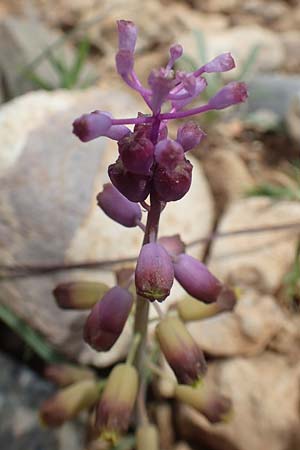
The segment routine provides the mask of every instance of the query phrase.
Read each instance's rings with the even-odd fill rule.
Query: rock
[[[296,30],[290,30],[285,32],[281,33],[281,40],[283,44],[285,53],[285,68],[291,72],[298,73],[300,66],[300,50],[299,48],[300,32]]]
[[[269,23],[279,19],[288,12],[288,6],[280,1],[268,1],[267,6],[264,1],[258,0],[251,0],[242,5],[242,11],[247,14],[251,14],[259,18],[263,18],[266,23]]]
[[[5,88],[5,98],[11,98],[40,87],[34,80],[32,74],[34,74],[46,84],[54,87],[60,87],[61,82],[60,77],[58,72],[50,61],[49,57],[45,54],[39,63],[32,69],[26,72],[22,72],[54,42],[59,38],[59,34],[49,29],[40,22],[33,20],[18,18],[10,16],[3,20],[0,24],[0,71],[2,79],[2,83]],[[53,56],[57,58],[63,59],[71,64],[75,59],[75,54],[71,47],[64,44],[62,48],[53,51]],[[90,65],[86,63],[80,76],[81,81],[85,80],[88,72],[90,77],[93,72]]]
[[[186,325],[201,349],[210,355],[219,356],[236,356],[240,355],[249,356],[260,354],[288,322],[273,297],[260,295],[254,292],[249,291],[243,293],[237,304],[236,309],[232,312],[224,313],[205,320],[191,322]]]
[[[300,142],[300,130],[299,126],[300,116],[300,88],[297,93],[295,93],[289,105],[288,110],[286,116],[286,121],[287,127],[289,134],[295,141]]]
[[[79,421],[67,424],[55,431],[41,427],[38,417],[38,410],[42,402],[52,395],[54,391],[52,386],[30,370],[16,363],[3,354],[0,354],[1,373],[0,378],[0,437],[1,445],[7,450],[21,450],[25,448],[30,448],[30,450],[65,450],[69,448],[76,450],[82,450],[83,446],[84,436],[83,428]]]
[[[300,447],[299,390],[299,363],[288,364],[283,356],[266,351],[262,355],[251,358],[235,358],[211,364],[207,376],[209,380],[219,391],[232,399],[234,411],[233,417],[228,423],[213,425],[197,412],[191,408],[181,405],[177,417],[181,438],[200,444],[206,443],[213,450],[260,450],[268,448],[275,450],[295,449]]]
[[[192,0],[192,3],[194,7],[200,10],[203,10],[212,13],[223,13],[221,12],[229,13],[231,12],[239,6],[240,2],[240,0],[211,0],[210,2],[204,3],[200,1],[202,0]]]
[[[254,181],[246,165],[240,156],[236,153],[226,149],[213,151],[204,161],[204,170],[209,181],[219,210],[223,210],[231,202],[245,195],[248,190],[254,186]]]
[[[0,111],[0,134],[2,145],[0,153],[0,181],[1,185],[0,200],[0,259],[2,264],[38,264],[47,265],[137,256],[143,238],[140,230],[123,228],[106,217],[96,205],[95,197],[107,179],[107,166],[116,159],[116,144],[103,138],[83,145],[71,133],[71,122],[80,114],[100,107],[118,117],[131,116],[142,110],[141,104],[125,93],[117,85],[109,89],[105,87],[82,92],[40,92],[28,94],[5,105]],[[130,326],[109,353],[96,353],[82,343],[82,329],[86,314],[74,312],[61,312],[54,303],[51,292],[57,283],[77,279],[103,280],[111,285],[115,282],[110,271],[93,270],[68,272],[47,276],[6,281],[1,284],[0,301],[44,335],[57,349],[82,362],[108,366],[126,353],[130,334]],[[160,233],[169,235],[180,232],[185,241],[192,240],[209,233],[213,219],[213,206],[207,182],[197,161],[193,161],[194,167],[194,179],[190,192],[181,202],[168,205],[162,216]],[[179,290],[176,286],[171,297],[174,302],[179,295]],[[192,254],[200,256],[204,248],[197,246]]]
[[[258,25],[246,25],[244,26],[237,26],[229,29],[221,30],[218,33],[204,30],[204,35],[206,51],[208,60],[213,58],[219,54],[225,52],[230,51],[233,55],[236,61],[237,69],[229,73],[230,78],[234,79],[237,75],[237,71],[241,72],[244,64],[252,51],[258,46],[259,48],[256,59],[250,71],[262,71],[264,72],[274,70],[280,67],[284,60],[284,52],[283,45],[279,37],[275,32],[266,29]],[[197,42],[193,34],[185,34],[179,38],[179,42],[188,50],[188,54],[200,63],[199,58],[199,50],[197,47]]]
[[[274,293],[279,287],[283,277],[289,270],[294,259],[297,236],[297,229],[287,229],[279,231],[269,231],[258,233],[246,233],[217,239],[213,242],[209,259],[209,266],[213,273],[225,282],[251,287],[265,293]],[[281,225],[289,223],[298,223],[300,216],[300,207],[297,202],[285,201],[274,201],[266,197],[251,197],[239,200],[231,204],[218,224],[217,232],[223,233],[235,230]]]
[[[253,112],[259,110],[270,110],[275,113],[280,121],[285,121],[292,101],[297,94],[297,91],[300,91],[300,77],[295,75],[280,75],[267,74],[263,75],[260,75],[254,78],[249,85],[250,94],[246,106],[249,112]]]

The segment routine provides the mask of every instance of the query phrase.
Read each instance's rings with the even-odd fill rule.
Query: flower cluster
[[[149,302],[161,302],[168,298],[175,278],[190,296],[178,304],[177,314],[161,314],[155,335],[161,350],[176,376],[178,383],[174,391],[174,396],[196,408],[212,422],[223,420],[232,406],[230,400],[214,392],[202,390],[198,382],[206,373],[206,363],[203,353],[185,326],[184,321],[205,318],[234,308],[236,301],[235,293],[214,276],[204,264],[186,253],[186,247],[178,235],[157,238],[160,215],[168,202],[180,200],[188,191],[191,184],[193,166],[187,158],[188,152],[200,144],[205,135],[197,123],[189,120],[178,128],[176,137],[168,137],[168,122],[173,119],[188,118],[208,111],[223,109],[244,101],[248,97],[245,83],[231,82],[214,95],[207,103],[188,109],[188,105],[204,91],[207,85],[205,74],[213,72],[225,72],[236,66],[230,53],[222,54],[193,72],[174,71],[174,65],[184,50],[178,44],[171,46],[167,66],[151,70],[147,88],[142,85],[134,70],[134,58],[137,30],[132,22],[120,20],[118,24],[119,46],[116,58],[117,70],[124,82],[141,95],[150,111],[148,114],[138,113],[136,118],[116,119],[108,112],[99,110],[83,115],[73,122],[73,132],[84,142],[103,136],[117,141],[118,157],[107,169],[111,183],[106,183],[97,197],[98,206],[111,219],[126,227],[140,227],[144,233],[143,245],[138,256],[135,271],[125,269],[118,274],[117,285],[111,288],[101,283],[85,282],[75,282],[60,284],[53,292],[59,306],[66,309],[91,309],[84,327],[83,335],[85,342],[97,351],[109,351],[122,332],[132,309],[135,313],[133,342],[126,364],[117,364],[110,374],[96,409],[96,428],[103,438],[115,442],[119,434],[127,430],[143,373]],[[137,442],[143,442],[143,436],[149,435],[155,443],[157,438],[156,429],[150,424],[140,427],[137,434]],[[93,381],[80,385],[77,403],[70,409],[69,416],[81,408],[81,391],[97,389]],[[142,221],[142,208],[147,211],[146,225]],[[43,416],[47,417],[49,406],[44,411]],[[130,287],[135,282],[134,293]],[[62,423],[61,414],[57,422]]]
[[[193,167],[185,155],[200,143],[205,134],[195,122],[189,121],[178,128],[176,139],[169,138],[167,124],[171,119],[185,118],[212,110],[218,110],[245,101],[247,94],[245,83],[231,82],[214,95],[207,103],[192,109],[183,109],[206,89],[207,82],[203,75],[207,73],[228,71],[236,66],[230,53],[222,54],[200,68],[193,72],[176,71],[173,67],[177,59],[181,57],[183,50],[179,44],[171,46],[169,60],[166,67],[152,70],[148,78],[148,88],[143,87],[134,70],[134,54],[137,35],[137,30],[132,22],[122,20],[118,22],[119,40],[119,47],[116,57],[116,65],[118,73],[129,86],[140,94],[151,111],[151,115],[139,113],[136,118],[124,119],[114,119],[109,112],[97,111],[83,115],[73,122],[73,132],[84,142],[103,136],[116,140],[118,144],[118,159],[108,167],[108,174],[113,185],[128,199],[133,202],[143,202],[152,191],[161,201],[166,202],[180,200],[190,189]],[[132,131],[125,125],[134,125]]]

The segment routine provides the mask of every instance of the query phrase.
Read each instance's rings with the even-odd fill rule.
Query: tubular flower
[[[103,190],[97,195],[97,201],[98,205],[103,211],[106,215],[115,221],[126,227],[135,227],[141,219],[142,215],[140,206],[135,203],[130,201],[124,196],[112,185],[112,184],[108,183],[103,186]]]
[[[228,397],[224,396],[213,390],[201,385],[195,388],[184,385],[177,385],[175,388],[175,398],[185,403],[194,408],[201,413],[212,423],[225,422],[230,418],[232,410],[232,402]]]
[[[58,385],[64,387],[83,380],[90,379],[95,379],[95,375],[93,371],[89,369],[84,367],[74,366],[67,364],[54,364],[47,366],[44,373],[46,378],[52,381]]]
[[[133,297],[126,289],[116,286],[109,290],[97,304],[95,304],[85,324],[84,331],[84,340],[93,348],[98,351],[107,351],[112,347],[120,335],[124,327],[132,307]]]
[[[97,382],[94,380],[83,380],[61,390],[53,397],[45,401],[40,410],[40,417],[43,424],[54,427],[62,425],[64,422],[73,418],[81,411],[90,407],[97,402],[99,395],[99,388]]]
[[[206,373],[206,365],[203,353],[199,348],[194,340],[180,319],[176,317],[166,317],[160,321],[156,328],[156,335],[161,349],[164,355],[180,383],[189,384],[194,384]]]
[[[83,310],[92,308],[103,296],[109,289],[109,288],[106,284],[98,282],[84,281],[72,281],[74,282],[61,283],[54,289],[53,294],[55,298],[57,304],[60,308],[65,309],[72,309]]]
[[[96,410],[96,428],[102,438],[115,444],[122,433],[126,432],[129,426],[131,416],[137,395],[138,387],[138,377],[136,369],[132,366],[128,364],[119,364],[114,367],[109,376],[102,395]]]
[[[157,300],[161,302],[169,295],[174,279],[174,272],[171,258],[170,256],[163,246],[157,243],[150,243],[143,246],[137,261],[135,276],[135,280],[137,293],[143,297],[147,298],[151,301]]]
[[[210,303],[216,301],[222,289],[223,285],[207,268],[204,264],[192,257],[186,254],[181,254],[174,260],[174,268],[175,278],[190,295],[206,303]]]

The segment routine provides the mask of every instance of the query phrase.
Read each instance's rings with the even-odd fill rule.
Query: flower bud
[[[94,380],[84,380],[63,389],[54,396],[44,402],[40,411],[40,417],[43,424],[54,427],[62,425],[64,422],[73,418],[81,411],[89,408],[98,400],[99,394],[99,388],[97,382]]]
[[[143,175],[149,175],[152,166],[154,161],[154,146],[150,139],[142,136],[138,137],[133,133],[132,135],[128,136],[118,142],[120,157],[125,168],[125,169],[133,173]]]
[[[112,119],[110,113],[102,111],[94,111],[89,114],[85,114],[76,119],[73,123],[73,132],[81,141],[86,142],[90,141],[101,136],[106,136],[106,134],[112,125]]]
[[[73,366],[68,364],[54,364],[46,367],[45,372],[45,377],[60,386],[64,387],[77,382],[88,379],[95,379],[95,375],[93,371],[87,368],[77,366]]]
[[[174,235],[170,236],[165,236],[161,237],[158,239],[158,243],[164,247],[167,251],[171,257],[177,256],[180,254],[185,252],[185,245],[183,241],[181,239],[179,234]]]
[[[107,351],[112,347],[120,335],[124,327],[130,312],[132,306],[133,298],[131,294],[127,290],[117,286],[115,286],[106,293],[101,300],[93,308],[85,323],[84,332],[84,340],[93,348],[98,351]]]
[[[160,348],[174,372],[179,382],[186,384],[194,384],[203,376],[206,371],[206,365],[203,353],[198,346],[180,319],[176,317],[166,317],[160,321],[160,322],[156,328],[156,336],[159,342]]]
[[[174,170],[180,162],[184,161],[184,151],[181,145],[177,142],[171,139],[166,139],[159,141],[154,150],[155,159],[159,166],[165,169],[170,170]]]
[[[127,431],[138,391],[138,375],[136,369],[132,366],[128,364],[117,364],[112,370],[109,376],[102,395],[97,407],[96,414],[96,428],[101,434],[102,438],[115,444],[119,437],[119,435]]]
[[[175,61],[181,57],[183,53],[183,49],[182,45],[178,44],[173,44],[170,48],[169,50],[170,54],[170,59],[169,66],[171,67],[174,65]]]
[[[133,22],[125,20],[118,20],[117,23],[118,32],[119,44],[119,50],[127,50],[134,53],[137,37],[137,29]]]
[[[98,206],[103,210],[105,214],[113,220],[126,227],[135,227],[140,220],[141,220],[142,214],[140,206],[136,203],[130,201],[117,190],[111,183],[108,183],[103,186],[103,191],[98,194],[97,197]]]
[[[175,278],[190,295],[206,303],[216,302],[223,286],[221,282],[211,273],[203,263],[186,254],[181,254],[174,260],[174,268]]]
[[[217,301],[209,304],[204,303],[191,297],[187,297],[180,301],[176,305],[178,313],[180,317],[183,321],[192,321],[205,319],[227,311],[231,311],[234,307],[236,303],[236,297],[234,291],[226,286],[224,286],[221,291],[217,299]]]
[[[151,178],[150,176],[135,174],[126,170],[123,165],[120,157],[116,162],[108,167],[108,174],[113,185],[129,200],[133,202],[141,202],[145,200],[148,196],[150,191],[150,186]]]
[[[174,170],[169,170],[165,168],[158,165],[154,173],[154,178],[153,180],[155,189],[158,195],[161,200],[167,202],[172,201],[176,201],[182,198],[188,191],[190,187],[192,179],[192,171],[193,165],[187,160],[183,160],[178,163]]]
[[[158,243],[144,244],[140,252],[137,262],[135,274],[135,281],[137,294],[149,299],[151,301],[162,301],[169,295],[174,279],[174,272],[171,258],[165,249]]]
[[[177,303],[176,306],[178,313],[179,317],[184,321],[193,321],[205,319],[214,316],[220,312],[216,302],[208,304],[206,304],[198,300],[196,300],[191,297],[187,297]]]
[[[235,63],[233,58],[231,54],[229,53],[224,53],[216,57],[205,65],[203,69],[206,73],[219,72],[225,72],[230,70],[234,68],[235,67]]]
[[[201,413],[212,423],[226,421],[232,411],[232,401],[227,397],[222,395],[215,391],[202,386],[193,387],[184,385],[177,385],[175,388],[175,397],[176,399],[185,403],[194,408]]]
[[[181,145],[183,148],[185,152],[194,148],[200,143],[205,134],[195,122],[191,121],[190,121],[178,128],[177,135],[177,140]]]
[[[91,309],[103,296],[109,289],[109,288],[106,284],[98,282],[84,281],[73,281],[75,282],[61,283],[54,289],[53,294],[56,300],[58,306],[63,309],[79,309],[77,310]]]
[[[213,109],[217,110],[226,108],[233,105],[246,101],[248,94],[246,84],[241,82],[230,82],[218,92],[208,101],[208,105]]]
[[[144,424],[146,425],[142,425],[137,429],[136,438],[136,449],[139,450],[159,450],[159,437],[157,427],[151,424]]]

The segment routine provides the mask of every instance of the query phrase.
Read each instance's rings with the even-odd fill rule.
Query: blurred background
[[[117,45],[116,19],[134,20],[139,30],[136,59],[136,71],[145,85],[150,69],[167,64],[169,46],[176,42],[183,44],[185,54],[177,64],[177,70],[193,70],[222,52],[231,51],[238,67],[225,75],[210,74],[204,101],[231,79],[247,81],[250,95],[246,105],[196,118],[208,136],[193,153],[194,175],[192,190],[178,205],[170,204],[163,216],[160,234],[180,233],[185,242],[198,241],[190,250],[193,255],[202,258],[220,279],[239,289],[240,299],[234,312],[188,324],[190,330],[209,359],[209,378],[220,391],[231,397],[236,414],[228,424],[211,425],[197,412],[170,399],[170,386],[160,381],[155,382],[150,395],[152,416],[160,431],[161,450],[300,450],[299,388],[300,298],[299,232],[300,224],[300,0],[188,0],[126,0],[0,0],[0,390],[0,447],[9,450],[81,450],[88,447],[85,416],[54,431],[40,427],[37,411],[41,403],[56,389],[43,375],[48,363],[65,361],[92,366],[101,372],[126,355],[131,330],[126,330],[111,351],[98,355],[82,343],[82,328],[86,314],[60,311],[53,301],[52,291],[58,282],[81,279],[114,282],[114,271],[120,258],[137,256],[141,238],[139,231],[123,229],[103,215],[96,206],[95,197],[107,180],[106,167],[116,159],[116,147],[102,138],[83,145],[71,133],[71,123],[78,115],[97,109],[109,111],[116,117],[130,117],[145,109],[140,99],[119,80],[114,70],[114,58]],[[169,303],[176,303],[184,294],[176,285]],[[132,441],[127,439],[117,449],[134,449]],[[216,234],[208,243],[198,242],[212,233]],[[90,262],[98,262],[90,268],[85,265]]]

